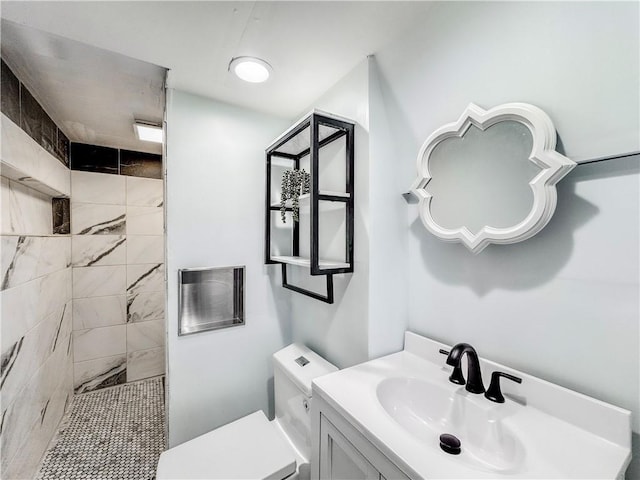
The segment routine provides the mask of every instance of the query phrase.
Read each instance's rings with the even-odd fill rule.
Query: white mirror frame
[[[502,244],[509,244],[526,240],[540,231],[550,220],[555,210],[557,200],[556,183],[575,167],[576,163],[556,151],[556,131],[551,120],[544,111],[532,105],[523,103],[508,103],[486,110],[471,103],[455,123],[446,124],[431,134],[421,147],[417,159],[418,176],[411,187],[411,192],[418,198],[420,218],[427,230],[444,241],[461,242],[472,252],[477,254],[491,243]],[[484,130],[499,122],[516,121],[526,125],[532,134],[533,145],[529,160],[542,170],[528,183],[533,192],[533,205],[531,210],[521,222],[508,228],[496,228],[486,225],[475,234],[464,226],[456,229],[444,228],[435,221],[431,212],[432,195],[425,189],[432,178],[429,169],[429,159],[435,147],[440,143],[452,137],[462,137],[472,125]]]

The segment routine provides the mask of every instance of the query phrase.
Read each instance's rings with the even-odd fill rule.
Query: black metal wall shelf
[[[314,110],[276,139],[266,150],[265,251],[265,264],[282,264],[282,283],[283,287],[328,303],[333,303],[333,274],[353,273],[354,240],[354,122],[325,112]],[[310,193],[299,197],[300,215],[308,216],[309,248],[301,248],[301,227],[299,222],[294,222],[291,213],[293,209],[289,203],[285,204],[286,217],[289,221],[288,228],[278,223],[278,216],[282,210],[277,190],[282,173],[287,170],[300,169],[302,164],[308,165],[311,178]],[[333,254],[328,258],[321,258],[320,232],[321,214],[344,211],[344,258],[337,260]],[[332,189],[320,189],[323,164],[323,154],[332,145],[339,145],[338,155],[343,162],[344,191],[337,191],[334,183]],[[327,279],[327,294],[323,295],[287,283],[287,265],[309,268],[311,276],[325,275]],[[274,226],[281,230],[288,230],[288,235],[274,231]],[[309,255],[301,255],[301,250],[305,250]],[[335,161],[335,155],[330,161]]]

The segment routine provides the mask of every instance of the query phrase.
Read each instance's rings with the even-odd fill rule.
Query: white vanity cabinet
[[[312,445],[311,476],[312,480],[402,480],[410,478],[394,464],[370,442],[358,430],[323,399],[319,393],[314,393],[311,410],[312,418]]]

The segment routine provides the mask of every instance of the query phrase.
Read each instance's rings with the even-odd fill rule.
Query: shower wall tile
[[[72,357],[70,346],[72,323],[70,292],[70,268],[65,268],[0,292],[2,305],[2,333],[1,337],[3,366],[1,375],[0,390],[2,397],[2,468],[3,478],[32,478],[36,467],[64,412],[64,406],[71,393]],[[41,254],[51,249],[43,244]]]
[[[34,279],[68,267],[70,265],[71,245],[68,238],[60,237],[14,236],[1,236],[0,241],[1,254],[0,269],[1,289],[5,289],[22,284]]]
[[[164,231],[163,224],[163,207],[149,207],[127,206],[127,218],[126,233],[134,235],[163,235]]]
[[[114,265],[126,265],[126,237],[122,235],[74,235],[72,238],[72,260],[73,266],[91,266]]]
[[[19,395],[14,401],[9,404],[3,403],[3,426],[1,440],[2,456],[0,457],[2,462],[0,469],[2,471],[3,477],[7,477],[9,466],[25,439],[29,437],[29,433],[39,420],[39,408],[43,408],[44,404],[37,393],[38,384],[34,385],[34,381],[41,375],[36,374],[36,376],[25,382],[25,388],[21,389]],[[33,385],[34,389],[28,388]]]
[[[133,352],[139,350],[144,350],[164,346],[165,335],[164,320],[157,320],[138,323],[126,324],[126,334],[127,352]]]
[[[163,174],[162,155],[143,152],[126,150],[72,142],[68,148],[71,166],[72,170],[94,172],[140,178],[161,179]]]
[[[117,235],[124,234],[126,229],[125,210],[125,206],[95,204],[89,203],[76,203],[75,200],[72,204],[72,226],[71,233],[75,235],[95,235],[100,234]]]
[[[98,358],[126,353],[126,325],[113,325],[115,326],[101,327],[83,330],[77,330],[73,332],[73,344],[74,358],[75,362],[80,362],[88,360],[93,360]]]
[[[115,295],[123,295],[126,291],[126,267],[123,265],[119,266],[77,267],[73,268],[73,298],[82,298]]]
[[[54,272],[45,276],[40,279],[39,294],[37,298],[38,310],[38,318],[41,319],[51,314],[68,301],[72,296],[72,268],[68,268]]]
[[[2,370],[1,379],[1,389],[3,403],[10,404],[16,397],[18,392],[24,387],[25,379],[29,379],[45,361],[51,353],[51,348],[54,344],[54,338],[58,338],[57,334],[63,323],[66,309],[66,304],[60,311],[44,319],[26,333],[17,343],[2,351],[3,363],[7,366]],[[71,319],[70,315],[67,320]]]
[[[71,171],[72,198],[74,202],[83,203],[125,205],[125,186],[126,178],[121,176],[113,175],[105,173],[100,173],[81,171]]]
[[[138,206],[161,207],[163,204],[163,181],[160,179],[155,179],[135,177],[126,177],[126,204],[130,206]]]
[[[102,172],[99,165],[92,170],[88,167],[72,171],[72,221],[73,307],[73,347],[75,367],[74,387],[78,393],[164,373],[165,298],[164,255],[163,180],[126,176],[145,172],[146,162],[135,164],[140,158],[125,155],[122,176]],[[129,376],[129,359],[133,361],[133,377]],[[159,155],[156,163],[160,171],[161,163]]]
[[[71,357],[64,349],[58,349],[32,377],[10,405],[3,402],[2,457],[2,468],[3,478],[33,478],[39,461],[55,431],[71,399],[72,391],[72,372]]]
[[[0,344],[3,356],[13,346],[19,343],[21,338],[47,316],[52,315],[59,311],[71,299],[70,279],[71,281],[70,267],[13,287],[0,292],[0,297],[2,320]]]
[[[10,208],[6,208],[9,204],[10,194],[10,180],[4,177],[5,176],[0,176],[0,205],[2,205],[2,208],[0,208],[0,233],[5,234],[11,234],[11,217]]]
[[[56,433],[59,423],[72,399],[72,368],[65,379],[56,385],[51,385],[52,391],[47,398],[41,411],[41,418],[30,431],[27,440],[21,445],[5,471],[6,478],[33,478],[40,464],[41,459],[49,444],[50,440]],[[47,369],[53,368],[47,366]]]
[[[123,354],[81,362],[76,362],[74,366],[74,389],[75,393],[84,393],[90,391],[125,383],[127,370],[127,356]]]
[[[57,135],[56,156],[65,164],[68,168],[70,164],[69,158],[70,150],[70,142],[67,136],[59,129],[57,131]]]
[[[23,85],[20,92],[21,116],[21,128],[33,139],[38,143],[40,143],[42,136],[42,124],[43,118],[46,114],[40,105],[27,88]]]
[[[127,381],[134,381],[163,374],[165,370],[165,351],[164,346],[152,349],[135,351],[127,354]]]
[[[164,263],[164,236],[160,235],[128,235],[126,249],[126,263],[130,265],[135,264],[160,263]]]
[[[10,180],[4,176],[0,176],[0,197],[1,201],[0,204],[4,207],[0,209],[2,214],[0,218],[0,231],[4,233],[6,228],[9,224],[9,208],[6,207],[9,205],[10,185]],[[0,173],[4,173],[4,169],[0,169]]]
[[[127,295],[127,322],[130,323],[164,319],[165,315],[165,302],[164,291],[158,292],[145,292]]]
[[[75,299],[73,301],[73,329],[78,330],[122,324],[126,323],[126,302],[124,294],[115,296],[109,296]]]
[[[117,175],[119,172],[119,149],[72,142],[70,148],[71,170],[77,170],[113,174]]]
[[[48,153],[56,158],[57,136],[57,126],[27,88],[23,84],[20,89],[20,127],[37,143]],[[60,161],[65,163],[65,159],[57,159]]]
[[[27,282],[37,277],[38,263],[42,243],[39,237],[13,236],[2,236],[0,256],[1,260],[0,266],[0,270],[2,277],[2,290]]]
[[[40,319],[38,316],[39,307],[38,302],[40,291],[41,279],[36,279],[29,282],[4,290],[0,292],[0,303],[2,319],[0,341],[2,348],[2,356],[6,353],[10,346],[16,344],[26,334],[28,330],[34,327]]]
[[[29,379],[46,361],[57,349],[67,350],[72,329],[72,319],[71,302],[69,301],[55,312],[46,317],[26,333],[17,344],[2,352],[6,367],[2,370],[1,381],[2,402],[10,405],[24,386],[25,379]]]
[[[120,173],[123,175],[161,179],[162,177],[162,155],[124,150],[120,150]]]
[[[4,61],[1,61],[0,102],[1,106],[0,110],[11,120],[18,125],[20,124],[20,83],[18,79],[13,73]]]
[[[53,218],[50,197],[15,181],[2,178],[1,188],[2,202],[1,233],[5,235],[23,234],[36,235],[48,235],[52,233]]]
[[[69,237],[56,237],[50,236],[48,237],[22,237],[22,238],[34,240],[35,242],[40,244],[36,265],[36,269],[34,277],[41,277],[67,268],[71,266],[71,243]],[[17,262],[18,258],[14,256],[12,262]],[[18,256],[19,254],[16,250]]]
[[[127,293],[131,295],[143,292],[153,292],[164,291],[164,264],[147,264],[145,265],[127,265]]]
[[[57,127],[54,121],[42,109],[41,126],[41,138],[39,143],[45,150],[53,156],[56,157],[57,141]]]
[[[52,198],[53,233],[54,234],[70,234],[71,223],[70,202],[70,198]]]
[[[71,244],[70,237],[64,237],[50,236],[48,237],[39,237],[42,244],[37,266],[37,276],[43,276],[67,268],[71,266]]]

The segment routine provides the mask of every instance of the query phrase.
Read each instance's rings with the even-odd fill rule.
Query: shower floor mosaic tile
[[[134,383],[126,384],[75,396],[71,410],[61,423],[59,431],[44,456],[43,462],[35,479],[42,480],[94,480],[143,480],[155,478],[155,472],[159,456],[165,448],[164,413],[164,377],[156,377]]]

